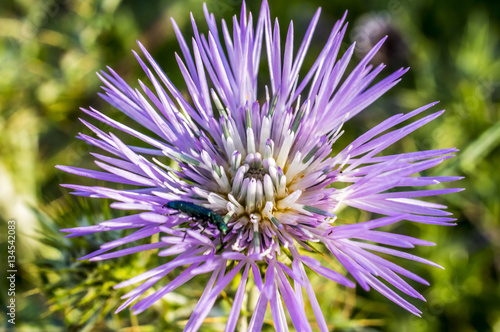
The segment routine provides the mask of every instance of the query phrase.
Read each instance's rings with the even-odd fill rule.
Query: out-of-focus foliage
[[[43,300],[45,305],[44,314],[46,320],[38,319],[36,325],[42,330],[50,330],[59,328],[65,331],[115,331],[125,326],[144,331],[172,331],[181,330],[177,320],[188,320],[191,308],[196,304],[193,294],[200,295],[204,289],[200,287],[179,288],[177,292],[165,297],[144,314],[137,317],[126,310],[116,315],[112,313],[124,302],[119,298],[129,291],[134,290],[133,286],[116,290],[112,286],[167,262],[164,258],[158,257],[154,251],[143,252],[132,256],[125,256],[107,261],[92,262],[77,259],[98,249],[102,243],[120,239],[132,232],[110,232],[84,238],[61,238],[59,228],[91,225],[94,221],[119,217],[124,215],[109,208],[109,202],[94,201],[91,205],[87,200],[71,200],[65,208],[60,204],[68,201],[67,196],[62,200],[52,202],[47,212],[43,214],[37,213],[40,224],[40,242],[55,253],[54,258],[45,258],[42,251],[33,262],[24,264],[25,269],[37,272],[29,278],[37,287],[30,291],[28,301],[33,297]],[[178,273],[164,279],[165,284],[180,273]],[[74,213],[69,211],[79,210],[78,219],[74,219]]]
[[[8,218],[16,218],[18,225],[18,313],[16,327],[39,330],[133,331],[180,330],[203,290],[203,280],[193,280],[188,288],[180,288],[137,318],[127,311],[114,315],[124,293],[111,286],[160,263],[154,252],[96,263],[76,260],[119,234],[108,234],[109,238],[95,237],[65,239],[56,229],[94,223],[118,215],[104,204],[65,196],[57,184],[82,181],[55,170],[55,164],[92,167],[88,153],[91,149],[73,137],[78,131],[87,131],[77,118],[87,118],[77,108],[90,105],[128,121],[97,97],[100,83],[94,73],[110,65],[131,84],[144,77],[130,51],[138,39],[145,44],[177,85],[183,86],[173,53],[178,50],[169,18],[174,17],[187,37],[190,33],[189,11],[202,22],[202,0],[183,1],[57,0],[51,1],[7,0],[0,7],[0,208],[2,235]],[[379,35],[391,35],[379,60],[387,62],[389,69],[408,65],[412,68],[401,83],[372,107],[346,126],[346,135],[338,144],[346,142],[391,114],[405,112],[435,100],[447,111],[442,117],[417,131],[394,148],[394,152],[453,147],[462,149],[458,156],[433,169],[432,174],[466,176],[458,185],[468,188],[463,192],[442,197],[441,203],[447,204],[458,219],[457,227],[440,227],[407,223],[398,227],[400,232],[436,242],[439,246],[418,248],[413,252],[445,266],[446,270],[406,263],[431,282],[431,287],[417,286],[429,302],[417,304],[423,312],[423,318],[414,317],[375,293],[345,290],[318,276],[311,275],[321,305],[332,330],[437,331],[475,331],[500,330],[500,172],[496,169],[500,163],[500,4],[496,1],[414,1],[386,0],[370,1],[270,0],[272,14],[279,17],[283,28],[293,18],[296,32],[303,32],[316,7],[323,6],[323,14],[306,66],[311,64],[335,21],[348,9],[351,35],[359,41],[359,55],[363,54],[363,46]],[[221,331],[234,294],[228,289],[205,326],[205,330]],[[206,4],[217,16],[228,18],[239,11],[241,0],[210,0]],[[363,220],[370,217],[345,210],[341,217]],[[254,13],[258,12],[259,1],[247,3]],[[3,257],[6,245],[2,237],[0,248]],[[6,318],[2,314],[0,321],[3,326]],[[269,320],[266,329],[273,330]],[[7,296],[2,291],[2,304]]]

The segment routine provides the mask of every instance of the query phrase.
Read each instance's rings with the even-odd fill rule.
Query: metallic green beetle
[[[226,235],[228,230],[228,226],[220,215],[212,210],[195,204],[190,202],[182,201],[170,201],[162,207],[164,207],[176,210],[180,213],[184,213],[188,215],[192,218],[206,223],[210,223],[218,229],[221,234],[221,239],[222,241],[222,236]]]

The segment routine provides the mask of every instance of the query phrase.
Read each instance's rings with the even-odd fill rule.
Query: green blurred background
[[[145,77],[129,49],[137,49],[136,40],[143,42],[178,87],[184,88],[174,57],[178,48],[169,18],[174,17],[188,39],[192,34],[188,13],[192,11],[202,31],[206,31],[202,11],[202,1],[74,0],[39,1],[29,0],[3,0],[0,6],[0,199],[2,307],[5,311],[6,222],[13,217],[17,222],[17,305],[16,328],[20,331],[180,331],[203,289],[204,279],[196,279],[160,301],[145,313],[135,317],[126,310],[118,315],[111,313],[120,305],[123,292],[111,289],[113,285],[159,264],[154,252],[98,263],[80,262],[75,260],[120,234],[106,234],[68,240],[58,232],[58,228],[95,223],[120,214],[109,209],[109,202],[76,199],[59,187],[59,183],[82,183],[86,180],[64,174],[53,167],[58,164],[95,168],[89,152],[99,152],[74,137],[79,132],[89,133],[77,118],[89,119],[78,108],[92,106],[130,123],[99,98],[100,82],[94,73],[109,65],[135,88],[137,79]],[[457,156],[425,174],[464,175],[465,179],[454,185],[468,188],[464,192],[444,196],[435,200],[448,205],[459,221],[455,227],[403,224],[396,231],[436,242],[439,246],[418,248],[412,251],[447,268],[443,270],[401,261],[402,265],[416,271],[431,282],[431,287],[415,285],[429,301],[415,303],[423,312],[423,318],[414,317],[374,292],[366,293],[360,287],[353,291],[337,287],[323,278],[311,276],[330,328],[340,331],[500,331],[500,202],[500,120],[500,2],[468,0],[446,1],[413,0],[367,1],[270,0],[271,14],[280,18],[282,32],[293,18],[298,42],[317,7],[322,5],[323,13],[305,66],[310,65],[320,50],[333,24],[347,8],[350,27],[343,49],[356,38],[359,57],[374,40],[389,33],[389,39],[377,60],[389,64],[384,73],[401,66],[412,67],[401,83],[347,126],[340,146],[395,112],[405,112],[436,100],[442,101],[435,109],[447,109],[444,115],[397,144],[391,152],[408,152],[423,149],[457,147],[462,151]],[[202,329],[217,332],[223,328],[234,290],[227,290]],[[210,0],[206,4],[217,17],[228,19],[240,10],[241,0]],[[260,1],[249,1],[248,7],[257,14]],[[7,328],[6,315],[1,314],[0,326]],[[265,330],[273,330],[270,320],[266,320]],[[369,217],[346,211],[361,220]],[[310,309],[308,315],[315,321]]]

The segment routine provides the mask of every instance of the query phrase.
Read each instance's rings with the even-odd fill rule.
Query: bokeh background
[[[188,12],[192,12],[204,31],[202,1],[76,0],[2,0],[0,7],[0,209],[2,309],[6,302],[6,222],[13,217],[17,222],[17,305],[16,328],[21,331],[180,331],[203,289],[204,280],[197,279],[161,300],[145,313],[135,317],[127,310],[114,316],[123,292],[111,289],[113,285],[158,264],[155,252],[96,263],[75,260],[120,234],[107,234],[67,240],[58,232],[58,228],[95,223],[119,214],[109,208],[109,202],[71,197],[59,183],[81,183],[86,180],[64,174],[53,167],[58,164],[94,168],[89,152],[99,152],[74,137],[79,132],[88,133],[78,118],[88,119],[78,108],[92,106],[130,123],[99,98],[100,82],[94,73],[109,65],[133,85],[145,77],[130,50],[137,49],[136,40],[143,42],[176,84],[184,88],[173,55],[178,48],[169,18],[174,17],[186,36],[192,35]],[[375,41],[388,33],[389,39],[376,61],[388,64],[385,74],[404,65],[412,69],[394,89],[346,126],[346,133],[338,143],[343,144],[392,114],[406,112],[435,100],[441,101],[437,107],[447,109],[444,115],[398,143],[391,152],[407,152],[424,149],[456,147],[462,150],[457,156],[426,173],[434,175],[463,175],[465,179],[452,185],[466,187],[466,191],[441,197],[437,201],[446,204],[458,219],[456,227],[403,224],[396,231],[436,242],[439,246],[418,248],[412,251],[447,268],[442,270],[405,261],[398,261],[431,281],[431,287],[415,285],[429,301],[416,303],[423,312],[423,318],[414,317],[376,293],[344,289],[323,278],[311,276],[323,311],[333,331],[500,331],[500,152],[500,2],[469,0],[444,1],[416,0],[364,1],[270,0],[271,14],[280,18],[282,32],[293,19],[296,33],[301,37],[316,8],[322,6],[323,12],[305,67],[311,64],[323,45],[333,24],[347,9],[350,26],[344,49],[356,38],[359,57]],[[207,331],[222,330],[235,290],[228,289],[202,328]],[[229,18],[240,11],[241,0],[207,0],[207,6],[220,18]],[[343,217],[365,220],[370,217],[343,210]],[[248,7],[256,14],[260,7],[260,1],[248,1]],[[0,316],[0,328],[7,328],[6,315]],[[263,328],[273,331],[272,322],[269,318]]]

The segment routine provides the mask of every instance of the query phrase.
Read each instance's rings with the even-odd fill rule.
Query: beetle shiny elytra
[[[190,202],[182,201],[171,201],[166,204],[163,207],[176,210],[187,215],[196,220],[201,220],[202,222],[206,222],[210,223],[218,229],[222,236],[227,234],[228,228],[222,217],[218,214],[210,209],[200,206]]]

